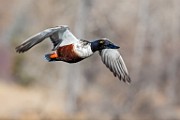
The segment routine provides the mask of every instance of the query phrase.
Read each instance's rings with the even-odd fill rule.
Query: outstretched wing
[[[16,47],[16,51],[20,53],[25,52],[37,44],[41,42],[47,38],[50,37],[51,41],[52,41],[53,45],[54,46],[52,50],[55,50],[60,46],[68,45],[76,42],[79,41],[70,31],[66,25],[60,25],[62,26],[53,27],[55,28],[50,28],[38,33],[33,36],[29,38],[21,44],[20,45]]]
[[[78,39],[73,35],[69,29],[67,29],[63,32],[58,31],[54,33],[50,36],[51,42],[52,40],[53,46],[54,46],[52,50],[54,51],[55,50],[60,46],[70,45],[71,44],[75,43],[79,41],[79,39]]]
[[[119,80],[123,80],[125,82],[130,83],[131,81],[131,79],[130,79],[128,71],[124,62],[119,52],[115,49],[104,49],[99,52],[101,56],[101,58],[103,62],[106,66],[107,67],[111,70],[111,73],[112,71],[115,77],[118,76]]]
[[[69,45],[75,43],[79,41],[79,39],[78,39],[73,35],[69,29],[68,29],[64,32],[59,34],[59,37],[63,38],[62,39],[62,41],[60,45],[61,46]]]
[[[49,37],[55,33],[59,31],[59,29],[62,29],[60,27],[56,27],[54,28],[50,28],[38,33],[33,36],[29,38],[21,44],[20,45],[16,47],[16,51],[20,53],[23,52],[25,52],[31,48],[35,45],[41,42],[46,38]]]

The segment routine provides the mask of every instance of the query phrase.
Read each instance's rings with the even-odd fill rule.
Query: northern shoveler
[[[109,39],[105,38],[101,38],[93,41],[89,41],[80,39],[77,39],[70,31],[67,25],[62,25],[60,26],[59,26],[47,29],[41,32],[36,34],[28,39],[18,46],[16,48],[16,52],[21,53],[28,51],[31,48],[37,44],[41,42],[47,38],[50,37],[50,39],[53,44],[53,48],[52,51],[54,52],[45,55],[45,57],[49,62],[54,61],[62,61],[70,63],[75,63],[80,61],[92,55],[97,51],[99,51],[99,53],[104,64],[113,72],[114,76],[119,78],[119,80],[123,80],[125,82],[130,83],[131,81],[128,71],[124,62],[120,54],[117,49],[121,47],[116,45],[109,41]]]

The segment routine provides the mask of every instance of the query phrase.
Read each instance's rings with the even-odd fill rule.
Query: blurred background
[[[94,119],[113,120],[122,119],[126,120],[165,119],[163,120],[171,119],[173,120],[180,119],[180,80],[180,55],[178,52],[180,49],[180,0],[84,0],[0,0],[0,60],[0,119],[27,119],[31,120],[40,119]],[[47,28],[65,24],[69,26],[72,32],[79,38],[90,40],[103,37],[109,38],[113,42],[121,46],[120,51],[128,68],[132,81],[130,85],[121,82],[116,78],[112,74],[101,61],[99,55],[97,54],[77,64],[69,64],[61,62],[48,63],[44,58],[44,54],[50,52],[52,45],[48,40],[36,46],[26,53],[22,54],[15,53],[15,47],[30,36]]]

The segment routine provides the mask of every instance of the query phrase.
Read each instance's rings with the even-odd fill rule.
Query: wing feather
[[[67,29],[63,34],[59,34],[60,37],[62,37],[62,41],[63,40],[60,45],[61,46],[63,46],[67,45],[72,44],[79,41],[80,40],[76,38],[71,32],[71,31]]]
[[[125,82],[130,83],[131,81],[127,68],[120,54],[117,50],[113,49],[104,49],[99,52],[101,56],[101,58],[103,62],[106,66],[107,67],[108,67],[113,74],[119,78],[119,80],[123,80]]]
[[[46,38],[49,37],[60,29],[60,27],[56,27],[54,28],[50,28],[38,33],[33,36],[29,38],[21,44],[20,45],[16,47],[16,51],[20,53],[23,52],[25,52],[31,48],[35,45],[41,42]]]
[[[37,44],[41,42],[47,38],[50,37],[51,41],[53,44],[53,49],[51,50],[56,50],[59,46],[63,46],[71,44],[76,42],[79,41],[71,32],[68,28],[68,27],[64,25],[65,26],[59,26],[52,28],[50,28],[38,33],[33,36],[29,38],[21,44],[20,45],[16,47],[16,51],[20,53],[28,51],[28,50]]]

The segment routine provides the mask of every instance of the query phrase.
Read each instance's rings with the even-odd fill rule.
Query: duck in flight
[[[53,61],[63,61],[69,63],[76,63],[84,59],[89,57],[95,53],[97,51],[98,51],[101,57],[102,61],[110,70],[114,75],[114,76],[119,78],[119,80],[123,80],[124,82],[129,83],[131,82],[128,71],[124,62],[120,54],[117,49],[121,48],[108,40],[110,39],[105,38],[101,38],[93,41],[89,41],[80,39],[78,39],[70,32],[69,27],[65,25],[60,25],[62,26],[52,27],[54,28],[49,28],[41,32],[40,32],[29,38],[18,46],[16,48],[16,52],[21,53],[22,53],[27,51],[37,44],[49,37],[53,45],[52,53],[46,54],[45,56],[46,60],[50,62]]]

